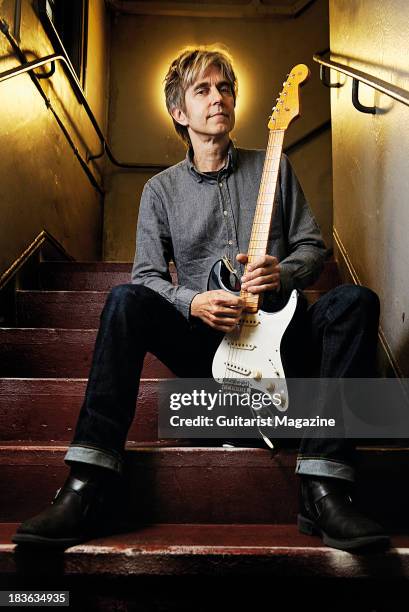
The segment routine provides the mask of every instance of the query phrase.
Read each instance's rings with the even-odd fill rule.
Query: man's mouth
[[[216,113],[212,115],[210,115],[210,118],[218,116],[222,116],[227,117],[229,116],[225,113],[221,112],[217,113]]]

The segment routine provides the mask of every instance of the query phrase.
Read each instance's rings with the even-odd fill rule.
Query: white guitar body
[[[293,290],[287,303],[280,311],[270,313],[260,310],[255,313],[243,313],[239,326],[236,330],[225,335],[214,356],[212,368],[212,374],[215,380],[222,384],[228,380],[237,379],[248,382],[250,388],[256,391],[269,394],[277,409],[281,411],[287,410],[289,403],[288,392],[281,357],[280,347],[282,338],[294,314],[297,304],[298,295],[297,291]]]

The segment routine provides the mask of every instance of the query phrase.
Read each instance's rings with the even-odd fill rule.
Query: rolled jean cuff
[[[123,460],[103,450],[77,445],[71,445],[68,450],[64,458],[64,462],[74,461],[91,464],[110,469],[115,471],[122,475],[123,467]]]
[[[322,477],[328,477],[342,479],[354,482],[355,480],[355,469],[351,466],[344,463],[331,460],[312,458],[305,458],[299,457],[297,460],[295,473],[300,475]]]

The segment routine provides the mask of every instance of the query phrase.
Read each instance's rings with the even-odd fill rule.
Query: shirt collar
[[[228,176],[236,169],[237,165],[237,151],[232,141],[230,140],[227,157],[227,165],[219,171],[218,179],[223,177]],[[193,148],[190,146],[187,152],[186,157],[186,162],[188,169],[190,173],[197,182],[201,182],[203,181],[210,182],[214,182],[217,180],[197,170],[193,162]]]

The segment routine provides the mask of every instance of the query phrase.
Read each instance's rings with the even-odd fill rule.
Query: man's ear
[[[178,108],[174,108],[171,112],[171,114],[174,120],[181,125],[187,127],[188,125],[188,120],[186,115],[182,110]]]

